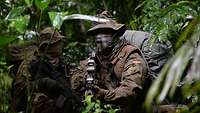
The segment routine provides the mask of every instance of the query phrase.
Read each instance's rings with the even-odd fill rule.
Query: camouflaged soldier
[[[40,41],[37,54],[35,52],[35,56],[29,59],[24,60],[21,64],[17,73],[15,80],[13,90],[14,88],[14,93],[13,106],[15,111],[25,111],[31,113],[73,113],[80,112],[76,109],[79,104],[79,99],[73,93],[70,87],[70,82],[68,74],[68,68],[61,58],[63,43],[63,36],[58,32],[53,30],[52,28],[48,27],[41,31],[39,41]]]
[[[127,41],[118,39],[124,33],[126,29],[124,24],[119,24],[113,21],[110,22],[99,24],[88,30],[88,35],[95,36],[95,38],[97,49],[95,60],[96,64],[97,64],[96,69],[96,78],[98,82],[97,85],[93,86],[95,92],[95,96],[104,102],[119,106],[120,108],[120,113],[131,113],[136,112],[138,113],[142,103],[144,97],[143,91],[143,87],[146,76],[147,70],[147,66],[142,56],[140,50],[136,46],[130,45]],[[80,70],[76,72],[72,78],[72,86],[75,90],[81,94],[83,94],[82,89],[84,92],[84,87],[85,79],[87,75],[86,66],[88,61],[82,61]]]

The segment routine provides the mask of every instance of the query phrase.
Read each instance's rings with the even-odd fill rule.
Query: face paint
[[[53,64],[54,64],[58,63],[59,59],[58,61],[60,55],[62,54],[62,49],[63,43],[62,42],[58,42],[54,44],[50,44],[45,53],[44,49],[42,52],[41,50],[41,54],[45,54],[45,55],[50,63]]]
[[[110,51],[111,47],[112,49],[113,43],[113,38],[111,34],[100,34],[96,35],[95,39],[98,51],[101,52],[106,52]]]

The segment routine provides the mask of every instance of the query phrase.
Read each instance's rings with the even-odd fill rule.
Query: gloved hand
[[[95,90],[95,96],[99,97],[103,97],[110,91],[105,89],[98,87],[100,86],[94,85],[93,87]]]
[[[58,83],[57,82],[56,80],[51,79],[47,77],[46,78],[42,78],[37,80],[33,82],[33,86],[37,91],[42,92],[48,94],[48,95],[53,97],[58,96],[59,96],[59,93],[63,90],[62,86]]]
[[[59,82],[50,78],[46,77],[47,78],[42,78],[35,81],[33,83],[34,86],[37,91],[44,93],[48,96],[53,99],[56,99],[56,103],[55,103],[58,108],[62,108],[66,102],[69,103],[70,99],[74,101],[73,102],[77,104],[78,105],[80,105],[80,100],[70,89],[70,88],[62,86]]]

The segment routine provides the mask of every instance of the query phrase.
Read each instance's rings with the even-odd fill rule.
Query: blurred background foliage
[[[188,105],[189,109],[188,113],[199,113],[200,111],[199,105],[200,101],[200,85],[199,81],[200,71],[200,48],[199,44],[200,30],[200,0],[122,0],[64,0],[1,0],[0,3],[0,112],[3,113],[10,112],[10,93],[12,80],[13,76],[9,72],[12,65],[6,60],[8,59],[7,55],[8,45],[13,44],[23,44],[35,37],[31,35],[32,31],[38,32],[43,28],[47,26],[54,26],[55,29],[61,31],[66,38],[66,45],[63,53],[68,61],[77,63],[82,59],[87,58],[88,53],[94,48],[93,39],[86,36],[86,31],[92,26],[92,22],[87,20],[94,19],[91,17],[86,17],[83,15],[95,15],[104,10],[108,10],[116,18],[118,22],[126,24],[127,29],[141,30],[153,33],[152,44],[156,39],[162,42],[169,41],[172,43],[175,54],[167,63],[158,77],[153,83],[148,93],[145,105],[149,109],[151,104],[155,99],[157,103],[161,103],[166,97],[175,97],[177,87],[181,87],[182,98],[183,100],[189,97],[195,97],[194,101]],[[81,15],[72,15],[74,14],[83,14]],[[76,18],[85,18],[80,20]]]

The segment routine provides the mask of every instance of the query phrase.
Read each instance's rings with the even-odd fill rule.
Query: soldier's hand
[[[99,97],[103,97],[110,91],[105,89],[98,87],[100,86],[94,85],[93,87],[95,90],[95,96]]]
[[[62,89],[62,87],[54,80],[47,77],[46,78],[42,78],[38,80],[34,81],[34,85],[35,89],[41,92],[44,92],[51,95],[57,96],[60,92]]]

